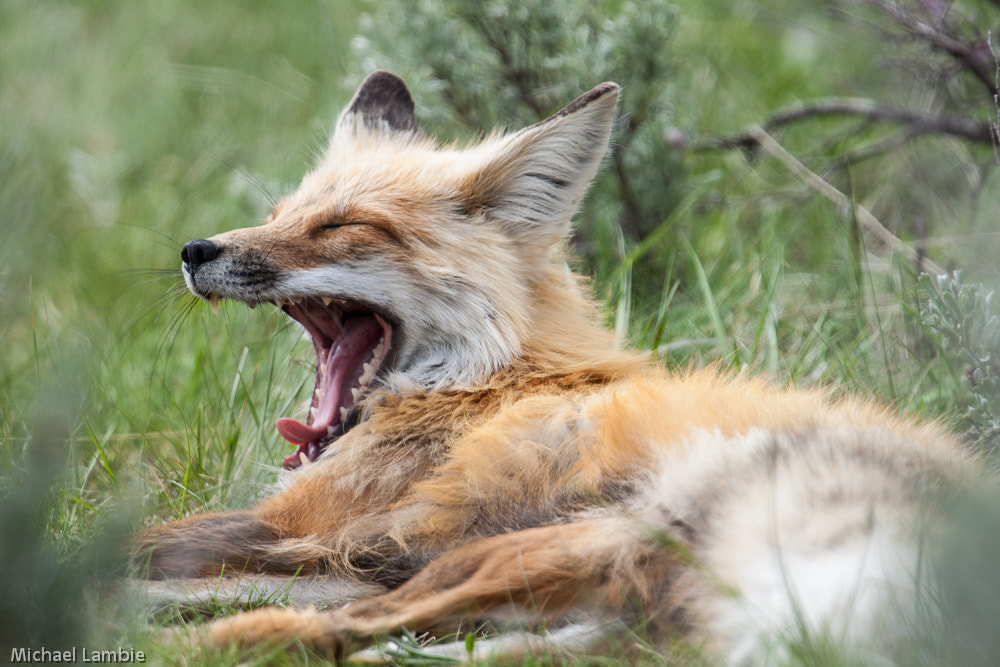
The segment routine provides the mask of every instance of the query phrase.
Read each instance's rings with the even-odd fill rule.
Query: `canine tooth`
[[[357,402],[359,398],[360,394],[360,390],[357,388],[351,388],[351,393],[354,401]]]
[[[381,357],[381,356],[384,351],[384,337],[380,339],[378,345],[373,349],[372,353],[376,360]]]
[[[311,464],[311,463],[308,458],[304,452],[299,452],[299,458],[303,468]]]
[[[340,407],[340,413],[341,423],[345,422],[346,421],[347,413],[347,409],[344,407]],[[328,427],[328,431],[333,428],[332,427]]]
[[[219,296],[215,294],[211,294],[209,298],[210,303],[213,314],[218,315],[218,310]]]
[[[311,407],[310,406],[309,414],[312,419],[316,419],[317,410],[315,406]]]
[[[321,297],[321,300],[325,306],[329,307],[333,301],[333,299],[329,297]]]

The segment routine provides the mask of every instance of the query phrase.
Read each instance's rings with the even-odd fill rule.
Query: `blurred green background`
[[[996,445],[963,417],[977,400],[966,360],[949,357],[948,342],[920,320],[929,294],[916,282],[917,266],[873,241],[849,205],[835,205],[760,147],[720,147],[719,138],[738,135],[781,110],[822,98],[863,98],[896,108],[987,123],[998,118],[986,84],[953,56],[910,37],[879,3],[820,0],[460,2],[447,0],[262,2],[4,0],[0,5],[0,410],[0,556],[23,576],[0,592],[6,646],[55,623],[17,620],[26,605],[46,609],[43,587],[83,599],[86,595],[53,576],[94,554],[95,537],[199,511],[244,506],[267,490],[287,447],[272,427],[276,417],[297,414],[310,388],[311,348],[273,309],[222,304],[220,318],[181,290],[179,248],[187,240],[254,223],[266,214],[269,198],[291,191],[321,149],[336,116],[367,70],[394,69],[410,81],[425,125],[442,139],[467,138],[498,123],[515,129],[553,111],[603,79],[624,85],[616,148],[581,214],[574,246],[613,327],[631,344],[655,350],[667,365],[713,362],[804,384],[826,384],[877,397],[916,414],[949,419],[985,451]],[[783,147],[854,202],[864,205],[904,243],[987,291],[999,282],[1000,188],[992,144],[857,116],[832,113],[770,128]],[[952,3],[899,3],[961,41],[995,73],[983,36],[999,23],[996,3],[972,0]],[[114,559],[88,559],[98,580]],[[62,629],[87,626],[92,618],[66,621]],[[973,299],[965,309],[994,307]]]

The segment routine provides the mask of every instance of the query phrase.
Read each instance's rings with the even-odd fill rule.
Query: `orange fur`
[[[307,322],[319,355],[314,409],[333,391],[342,410],[322,408],[326,432],[286,419],[285,437],[309,439],[324,453],[286,476],[287,489],[244,512],[198,516],[145,532],[136,539],[153,578],[208,575],[235,570],[284,574],[298,570],[395,589],[331,611],[262,610],[212,624],[212,640],[247,645],[295,639],[342,654],[384,632],[454,627],[466,619],[498,616],[503,609],[546,623],[583,610],[649,624],[667,642],[675,625],[709,641],[720,658],[738,661],[759,656],[757,638],[786,625],[797,603],[767,585],[774,578],[807,595],[808,622],[835,628],[844,614],[837,575],[864,572],[863,615],[873,610],[899,572],[921,567],[906,558],[920,543],[912,528],[936,494],[974,481],[977,470],[953,439],[864,401],[831,399],[827,392],[782,389],[762,379],[726,377],[710,369],[671,374],[648,364],[644,354],[616,349],[581,281],[564,267],[563,248],[570,217],[604,156],[618,87],[604,83],[551,118],[511,135],[494,135],[471,147],[438,147],[415,127],[409,93],[395,76],[378,72],[366,81],[338,124],[328,154],[295,192],[276,206],[266,224],[191,242],[183,254],[188,285],[203,298],[275,303]],[[818,554],[837,576],[816,578],[810,560]]]

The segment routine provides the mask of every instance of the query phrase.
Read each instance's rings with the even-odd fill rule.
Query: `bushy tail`
[[[931,599],[927,543],[938,522],[928,510],[937,504],[934,495],[968,472],[968,467],[925,440],[882,427],[843,425],[784,433],[761,431],[735,437],[704,433],[683,459],[666,466],[659,482],[658,520],[688,526],[698,564],[690,576],[694,581],[684,606],[712,645],[714,652],[732,665],[780,658],[796,645],[812,650],[833,646],[845,651],[884,652],[907,628],[925,599]]]

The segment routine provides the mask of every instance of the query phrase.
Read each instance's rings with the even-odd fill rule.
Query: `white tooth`
[[[321,297],[321,301],[322,301],[324,305],[328,307],[332,303],[333,299],[329,297]]]
[[[351,391],[352,396],[354,401],[357,402],[359,398],[360,394],[360,390],[357,388],[352,388]]]
[[[333,438],[336,432],[335,428],[331,425],[326,427],[326,434],[328,438]]]
[[[340,413],[341,423],[345,422],[346,421],[347,413],[347,409],[344,407],[340,407]],[[328,430],[333,428],[332,427],[328,427]]]
[[[374,366],[368,362],[363,365],[363,374],[359,379],[360,385],[367,385],[371,380],[374,376],[376,370]]]
[[[324,363],[320,365],[320,367],[321,375],[325,376],[327,374],[328,366],[328,365]]]
[[[310,416],[314,421],[316,417],[317,410],[315,406],[314,406],[310,408],[309,413]]]
[[[377,360],[381,357],[384,351],[384,339],[383,337],[375,348],[372,352],[374,358]]]
[[[308,458],[304,452],[300,452],[299,455],[300,461],[302,465],[302,467],[305,467],[311,464],[311,463]]]
[[[324,392],[321,388],[317,388],[315,391],[317,398],[321,400],[324,396]]]

